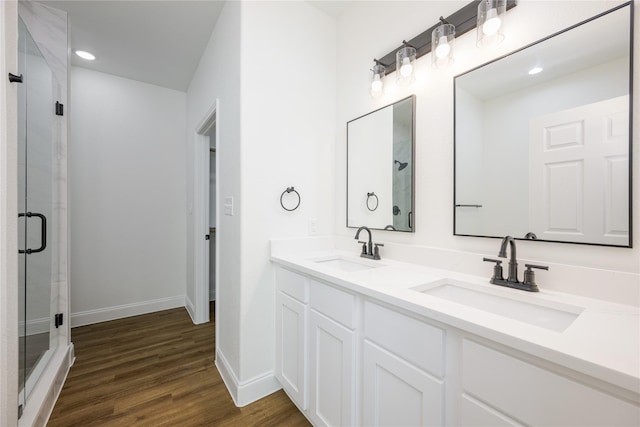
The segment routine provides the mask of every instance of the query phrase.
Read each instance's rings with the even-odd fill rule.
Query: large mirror
[[[631,155],[632,5],[627,3],[548,38],[456,77],[455,82],[455,161],[454,234],[489,237],[511,236],[548,241],[631,247]]]
[[[411,96],[397,102],[347,122],[347,227],[367,226],[372,229],[382,229],[409,232],[414,231],[414,116],[415,96]]]

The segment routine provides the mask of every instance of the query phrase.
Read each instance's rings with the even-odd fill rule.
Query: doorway
[[[216,287],[218,276],[217,268],[218,262],[218,235],[220,231],[218,225],[218,206],[217,199],[219,178],[218,173],[219,149],[218,151],[219,129],[217,121],[218,102],[217,100],[196,129],[194,169],[194,230],[195,298],[194,304],[195,314],[193,319],[195,324],[205,323],[210,320],[210,301],[215,301],[213,308],[217,302]]]

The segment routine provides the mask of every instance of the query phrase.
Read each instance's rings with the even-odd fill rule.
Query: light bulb
[[[498,32],[501,25],[501,20],[498,16],[497,10],[496,8],[492,8],[487,11],[486,19],[482,27],[483,33],[486,35],[492,35]]]
[[[403,77],[407,77],[411,75],[413,67],[410,62],[410,58],[406,57],[402,59],[402,65],[400,69],[400,73]]]
[[[543,68],[539,67],[534,67],[527,73],[530,75],[534,75],[540,73],[542,70],[543,72]]]
[[[376,75],[373,80],[371,86],[371,90],[374,91],[379,91],[382,89],[383,85],[379,75]]]
[[[439,40],[438,45],[435,50],[435,53],[436,57],[440,58],[444,58],[448,56],[451,50],[451,48],[449,44],[446,36],[442,36]]]

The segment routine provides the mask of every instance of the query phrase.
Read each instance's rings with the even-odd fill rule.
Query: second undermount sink
[[[346,272],[351,272],[371,269],[381,266],[364,262],[360,262],[355,260],[346,258],[341,256],[332,256],[324,258],[316,259],[315,258],[314,262],[331,268],[339,271]]]
[[[477,289],[472,289],[473,285],[468,285],[460,282],[449,280],[443,280],[414,288],[413,290],[429,295],[501,316],[557,332],[563,332],[576,320],[584,308],[567,304],[545,301],[527,302],[520,299],[516,299]],[[524,297],[533,295],[525,293]]]

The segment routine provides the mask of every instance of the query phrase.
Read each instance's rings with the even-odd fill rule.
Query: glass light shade
[[[397,83],[400,85],[404,85],[409,84],[415,81],[415,71],[416,49],[410,46],[406,46],[397,51],[396,56],[396,67]]]
[[[477,23],[477,47],[484,47],[493,46],[501,43],[504,39],[504,28],[506,13],[506,0],[483,0],[478,4]]]
[[[454,60],[455,26],[451,24],[442,24],[432,31],[432,36],[431,49],[432,66],[436,68],[445,68],[453,64]]]
[[[370,88],[370,94],[373,98],[377,98],[381,96],[383,92],[384,79],[386,70],[385,66],[379,64],[375,64],[372,69],[372,76]]]

